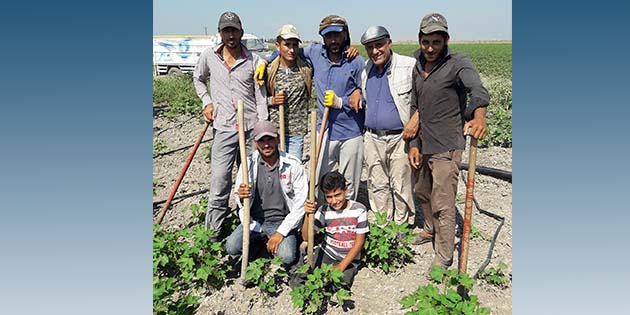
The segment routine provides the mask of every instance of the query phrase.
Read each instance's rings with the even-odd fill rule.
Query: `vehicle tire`
[[[169,68],[167,74],[170,76],[174,76],[181,75],[184,73],[177,67],[173,67]]]

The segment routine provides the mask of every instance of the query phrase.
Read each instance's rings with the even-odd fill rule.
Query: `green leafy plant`
[[[348,300],[350,296],[350,292],[344,288],[343,272],[332,268],[334,266],[327,264],[323,264],[319,267],[315,268],[309,275],[308,271],[311,267],[307,263],[295,271],[299,274],[308,274],[306,282],[302,285],[295,288],[291,294],[294,307],[300,308],[302,313],[307,314],[317,314],[325,313],[333,295],[336,297],[336,303],[343,305],[344,301]]]
[[[268,258],[259,258],[249,263],[247,267],[245,281],[246,284],[253,285],[259,287],[261,291],[271,295],[277,294],[279,292],[280,286],[288,280],[288,275],[285,269],[281,265],[281,257],[276,257],[272,259]]]
[[[456,291],[459,286],[463,287],[469,292],[472,288],[475,280],[464,273],[460,273],[455,269],[446,270],[439,267],[435,266],[430,273],[433,284],[429,284],[425,286],[421,286],[413,293],[405,297],[400,301],[401,309],[412,309],[404,314],[409,315],[419,314],[434,315],[486,315],[490,313],[490,309],[485,307],[480,306],[477,296],[464,294],[463,296]]]
[[[192,74],[184,74],[182,75],[163,77],[157,77],[153,79],[153,103],[158,104],[168,103],[167,110],[160,112],[160,116],[170,119],[174,119],[183,114],[200,115],[202,107],[201,101],[197,95],[193,85]]]
[[[501,262],[497,268],[489,268],[483,271],[479,276],[479,278],[492,285],[496,286],[500,288],[507,288],[510,282],[504,272],[508,267],[505,263]]]
[[[386,273],[388,273],[410,261],[413,257],[410,247],[414,238],[413,230],[409,229],[407,222],[399,225],[392,221],[388,222],[386,213],[375,213],[376,224],[370,224],[370,235],[366,239],[364,247],[364,254],[361,258],[371,267],[378,267]]]
[[[153,141],[153,154],[154,156],[164,152],[168,149],[168,147],[165,141],[162,140],[157,138],[154,138]]]
[[[159,225],[155,223],[153,231],[153,272],[154,294],[153,306],[158,314],[186,314],[190,309],[194,310],[198,305],[198,299],[196,295],[204,294],[210,288],[220,288],[224,283],[227,273],[231,270],[231,266],[222,262],[221,258],[225,256],[223,242],[212,243],[209,238],[217,233],[212,230],[207,230],[201,225],[186,228],[173,232],[167,232]]]

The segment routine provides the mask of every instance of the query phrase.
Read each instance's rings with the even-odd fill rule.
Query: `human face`
[[[430,33],[432,34],[419,35],[419,40],[422,52],[424,57],[428,63],[433,63],[437,62],[442,55],[445,47],[448,43],[448,39],[446,39],[442,34],[438,33]]]
[[[329,53],[335,54],[339,54],[343,51],[341,51],[343,43],[346,41],[346,36],[344,32],[343,31],[341,32],[330,32],[323,35],[324,41]]]
[[[296,60],[298,52],[299,47],[299,43],[298,39],[294,38],[288,39],[281,39],[280,42],[276,42],[276,47],[282,59],[287,63],[293,64]]]
[[[241,39],[243,34],[242,31],[236,28],[232,27],[227,27],[220,31],[221,38],[224,45],[229,48],[232,49],[239,47],[241,43]]]
[[[378,40],[370,42],[364,45],[368,56],[381,71],[390,59],[391,55],[391,48],[392,44],[390,38],[383,38]]]
[[[346,189],[340,189],[338,188],[332,191],[328,191],[324,193],[327,203],[335,210],[341,210],[345,208],[347,202],[345,197],[346,195]]]
[[[277,146],[278,148],[279,141],[277,137],[265,136],[257,141],[256,142],[256,147],[257,149],[264,158],[268,158],[276,156],[278,153]]]

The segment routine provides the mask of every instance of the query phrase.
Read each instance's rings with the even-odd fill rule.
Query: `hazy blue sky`
[[[317,30],[318,24],[324,16],[331,14],[339,14],[348,20],[352,42],[358,42],[362,33],[371,25],[383,25],[389,30],[393,40],[410,40],[415,41],[421,16],[431,12],[440,12],[447,18],[452,40],[512,40],[512,2],[508,0],[457,0],[453,1],[435,0],[393,0],[387,1],[361,0],[283,1],[274,0],[264,1],[219,1],[197,0],[153,0],[153,35],[204,35],[206,26],[209,35],[216,33],[218,19],[221,13],[228,10],[235,12],[241,17],[245,31],[263,37],[275,37],[277,29],[283,24],[294,23],[304,40],[320,40]]]

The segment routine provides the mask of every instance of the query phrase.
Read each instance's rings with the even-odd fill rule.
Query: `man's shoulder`
[[[414,67],[416,63],[416,59],[412,57],[398,54],[399,53],[394,52],[394,57],[395,55],[396,61],[398,66],[407,67]]]
[[[363,212],[367,212],[367,210],[366,206],[359,202],[358,201],[348,200],[350,202],[350,206],[342,211],[342,213],[349,213],[360,214]]]
[[[472,65],[472,60],[468,55],[460,53],[451,53],[449,57],[449,61],[454,64],[458,66],[467,66]]]

